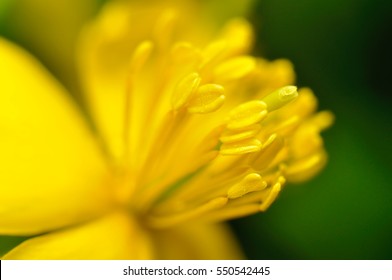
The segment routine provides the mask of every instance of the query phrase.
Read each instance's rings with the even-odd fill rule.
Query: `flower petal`
[[[238,244],[230,230],[226,224],[204,224],[198,223],[194,224],[188,223],[190,224],[183,224],[176,228],[157,232],[155,238],[158,259],[243,259],[244,256],[240,249]]]
[[[27,240],[6,254],[2,259],[60,259],[62,260],[75,259],[149,259],[153,258],[151,242],[148,236],[135,220],[125,213],[118,212],[111,214],[87,224],[47,234]]]
[[[62,87],[54,80],[36,60],[13,44],[0,38],[0,152],[1,156],[0,167],[0,234],[11,235],[27,235],[40,233],[82,221],[104,211],[110,205],[109,187],[107,183],[108,171],[98,146],[85,121]]]

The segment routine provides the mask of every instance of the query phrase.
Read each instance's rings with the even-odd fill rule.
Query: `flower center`
[[[293,70],[287,61],[281,60],[270,62],[248,55],[252,39],[250,25],[242,19],[231,20],[213,42],[200,46],[181,40],[181,32],[175,30],[177,15],[171,10],[163,12],[152,29],[150,38],[141,42],[135,47],[128,69],[127,85],[124,98],[123,153],[121,163],[123,167],[124,197],[129,197],[128,206],[140,216],[148,227],[163,228],[194,219],[209,221],[219,221],[239,217],[266,210],[276,198],[287,180],[296,181],[304,180],[313,175],[324,165],[326,158],[319,132],[332,123],[331,113],[325,112],[314,115],[316,104],[313,94],[307,89],[302,89],[299,96],[295,86],[287,85],[293,83]]]

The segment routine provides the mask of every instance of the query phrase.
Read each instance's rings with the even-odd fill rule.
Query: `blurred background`
[[[255,2],[254,8],[249,13],[249,18],[255,26],[257,34],[256,53],[269,59],[288,58],[294,63],[297,75],[297,85],[311,87],[318,97],[320,109],[330,109],[336,116],[336,124],[323,134],[329,156],[329,164],[321,174],[306,184],[287,186],[278,199],[267,212],[231,222],[248,257],[252,259],[392,259],[392,187],[390,183],[392,168],[391,93],[390,78],[392,74],[392,1],[371,0],[261,0]],[[79,2],[79,10],[72,9],[75,1],[19,0],[0,0],[0,35],[10,38],[23,46],[40,58],[55,75],[61,77],[69,89],[78,92],[71,61],[74,54],[70,44],[75,38],[76,31],[83,22],[94,15],[103,1],[85,0]],[[22,240],[22,238],[0,237],[0,254]],[[50,41],[50,34],[57,34],[56,42]],[[56,25],[45,24],[56,18]],[[57,59],[60,51],[62,59]]]

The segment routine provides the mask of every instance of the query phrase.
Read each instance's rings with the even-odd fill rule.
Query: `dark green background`
[[[392,170],[391,127],[391,89],[390,82],[392,63],[391,54],[392,16],[392,1],[370,0],[258,0],[249,17],[255,25],[258,37],[255,53],[271,59],[284,57],[290,59],[295,65],[299,86],[310,86],[319,98],[320,108],[332,110],[336,116],[336,124],[324,134],[325,144],[330,156],[328,167],[317,177],[306,184],[287,186],[275,204],[265,213],[233,221],[232,224],[239,237],[248,257],[252,259],[392,259],[392,186],[389,182]],[[78,87],[72,83],[74,76],[62,72],[61,67],[40,51],[40,46],[32,43],[30,38],[21,32],[21,26],[13,23],[24,20],[15,14],[7,15],[3,11],[0,33],[23,45],[40,58],[57,76],[61,76],[70,89]],[[11,238],[0,237],[0,253],[21,240]],[[94,14],[86,12],[86,18]]]

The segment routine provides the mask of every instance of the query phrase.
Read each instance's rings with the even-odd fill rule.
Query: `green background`
[[[329,164],[321,174],[310,182],[299,185],[288,185],[277,200],[267,212],[231,222],[248,257],[252,259],[392,259],[392,186],[389,182],[392,170],[391,127],[391,93],[390,79],[392,72],[391,46],[392,24],[392,1],[368,0],[256,0],[254,7],[249,13],[249,17],[256,27],[257,37],[256,54],[272,59],[284,57],[290,59],[295,65],[298,85],[311,87],[319,98],[320,108],[332,110],[336,116],[336,124],[324,134],[325,144],[329,154]],[[8,37],[27,48],[47,65],[49,69],[62,79],[71,90],[76,89],[71,64],[64,64],[73,54],[73,50],[64,45],[63,61],[55,62],[40,41],[34,40],[34,32],[49,33],[53,31],[43,25],[31,25],[34,20],[34,13],[29,9],[25,15],[20,11],[21,1],[0,1],[0,34]],[[49,16],[56,17],[56,22],[71,21],[73,30],[79,28],[82,22],[93,15],[99,5],[94,5],[76,14],[72,18],[59,16],[52,10]],[[0,237],[0,254],[20,242],[23,238]],[[60,28],[55,31],[70,42],[74,39],[73,34],[65,34]]]

